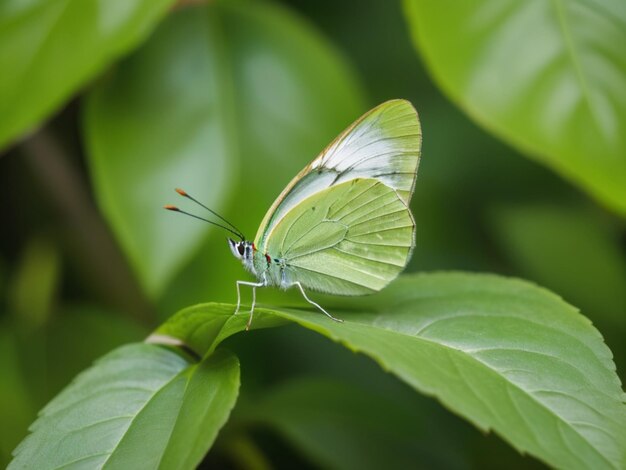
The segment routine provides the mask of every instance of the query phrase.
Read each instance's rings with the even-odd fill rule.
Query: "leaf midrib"
[[[559,31],[561,31],[566,50],[566,54],[569,58],[582,91],[583,100],[591,115],[592,121],[598,130],[602,130],[600,122],[596,115],[595,106],[594,107],[590,88],[582,68],[580,59],[571,34],[563,0],[552,0],[556,13]]]
[[[176,376],[177,377],[182,373],[188,373],[189,375],[187,379],[183,390],[182,395],[181,405],[175,419],[170,428],[170,431],[165,446],[163,447],[163,451],[160,455],[155,468],[160,468],[163,459],[172,439],[172,435],[180,418],[182,408],[188,388],[197,369],[201,362],[197,362],[192,364],[187,367],[179,372]]]

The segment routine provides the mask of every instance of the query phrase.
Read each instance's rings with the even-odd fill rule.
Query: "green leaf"
[[[560,293],[564,298],[580,307],[604,333],[607,344],[611,346],[616,364],[620,367],[626,366],[626,345],[624,341],[626,329],[626,256],[620,245],[619,233],[603,215],[573,207],[535,204],[525,205],[499,206],[492,214],[492,225],[496,239],[505,255],[519,274]]]
[[[258,224],[275,195],[269,181],[288,180],[360,112],[359,94],[350,74],[331,48],[301,20],[279,7],[259,2],[229,1],[183,9],[171,15],[140,50],[121,65],[112,77],[89,95],[86,105],[84,120],[91,171],[99,203],[148,293],[156,298],[176,273],[198,250],[211,226],[161,210],[161,206],[179,200],[172,190],[179,185],[218,212],[238,189],[232,185],[233,174],[239,172],[247,183],[245,191],[238,191],[246,198],[237,207],[234,223]],[[213,269],[195,274],[185,284],[194,284],[205,296]],[[242,228],[252,239],[252,224]],[[196,212],[202,208],[185,206]],[[218,230],[221,241],[225,233]],[[224,255],[231,256],[225,246]]]
[[[26,132],[59,107],[82,85],[105,68],[108,64],[133,47],[144,38],[174,0],[65,0],[57,1],[35,0],[24,2],[18,0],[0,3],[0,70],[4,71],[0,76],[0,149]]]
[[[345,311],[325,305],[334,314],[344,319],[344,323],[333,322],[320,313],[287,309],[258,309],[252,327],[267,327],[275,316],[294,321],[373,358],[385,369],[393,373],[423,393],[437,397],[445,406],[484,430],[492,429],[519,450],[530,453],[552,465],[565,468],[619,468],[625,466],[623,444],[626,440],[626,412],[623,394],[610,351],[589,321],[557,296],[526,282],[487,275],[440,273],[404,277],[379,294],[362,299],[355,298],[343,302]],[[232,316],[233,306],[206,304],[180,312],[157,330],[156,334],[194,340],[188,343],[200,353],[212,348],[224,338],[245,328],[247,313]],[[210,323],[211,339],[202,344],[192,332],[200,330]]]
[[[626,87],[626,59],[622,45],[626,43],[626,4],[620,0],[603,0],[591,3],[562,0],[548,2],[540,0],[518,1],[484,0],[469,2],[405,0],[405,11],[414,40],[434,78],[449,97],[484,127],[579,185],[605,204],[626,216],[626,102],[623,91]]]
[[[60,305],[48,320],[44,328],[34,328],[32,324],[25,324],[20,321],[7,321],[0,323],[0,368],[3,372],[3,377],[0,398],[0,413],[4,423],[0,437],[0,467],[5,468],[11,457],[11,451],[28,434],[28,425],[37,417],[37,411],[64,387],[79,372],[90,365],[94,359],[123,344],[145,338],[145,330],[123,316],[88,305]],[[7,319],[20,320],[11,312]]]
[[[161,464],[169,468],[193,468],[199,463],[228,417],[236,399],[239,383],[239,368],[237,359],[230,354],[221,351],[197,364],[190,364],[178,354],[158,346],[145,344],[132,344],[111,352],[82,374],[42,410],[40,417],[31,427],[32,433],[15,449],[15,458],[8,468],[54,468],[73,465],[103,468],[156,468]]]
[[[163,324],[146,340],[157,344],[162,343],[168,344],[168,340],[173,338],[177,340],[174,344],[182,343],[193,351],[199,356],[204,356],[212,353],[219,343],[225,339],[245,329],[247,324],[248,314],[233,315],[235,309],[235,305],[211,303],[193,306],[182,310]],[[280,326],[290,322],[278,316],[267,313],[264,308],[255,313],[253,318],[252,329],[259,329]]]

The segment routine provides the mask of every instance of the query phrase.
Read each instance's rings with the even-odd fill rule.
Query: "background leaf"
[[[90,369],[78,376],[75,381],[44,408],[40,417],[31,428],[33,432],[21,443],[9,468],[31,467],[52,468],[78,464],[103,468],[131,467],[136,468],[155,468],[162,462],[170,468],[177,466],[192,467],[198,464],[214,440],[220,427],[224,424],[236,399],[239,382],[239,367],[235,357],[225,352],[220,352],[198,364],[190,364],[178,354],[158,346],[143,344],[134,344],[117,349],[103,358]],[[172,462],[172,452],[176,459]]]
[[[460,457],[460,441],[453,441],[433,422],[427,422],[428,414],[413,400],[409,403],[398,401],[397,396],[365,389],[343,381],[318,378],[305,378],[288,381],[267,391],[239,412],[245,421],[270,427],[291,441],[307,455],[311,461],[324,468],[359,469],[402,468],[465,468]]]
[[[622,92],[626,86],[626,59],[620,46],[626,42],[626,6],[620,0],[604,0],[596,3],[568,1],[545,2],[538,0],[524,2],[487,0],[459,5],[454,1],[428,2],[420,0],[405,0],[405,8],[415,42],[432,74],[443,90],[477,122],[528,154],[544,162],[564,176],[580,185],[601,201],[622,214],[626,215],[626,95]]]
[[[9,308],[17,321],[21,322],[25,328],[35,328],[42,327],[48,318],[53,305],[56,291],[56,286],[59,280],[60,260],[58,249],[45,239],[34,239],[29,242],[22,256],[19,269],[15,274],[11,287],[11,294],[9,299]]]
[[[626,321],[623,314],[626,310],[626,262],[626,258],[621,250],[618,232],[604,220],[573,207],[529,204],[500,207],[493,213],[493,221],[498,241],[507,254],[525,275],[558,292],[582,307],[585,311],[594,309],[605,317],[622,318]]]
[[[350,299],[343,303],[351,312],[334,310],[346,323],[332,322],[319,313],[289,310],[261,309],[254,320],[264,327],[272,315],[287,318],[364,353],[423,393],[436,396],[446,406],[484,430],[492,429],[519,450],[531,453],[554,466],[572,468],[618,468],[625,463],[621,444],[626,437],[626,410],[623,403],[624,397],[610,352],[590,322],[558,297],[529,283],[484,275],[452,274],[429,274],[402,278],[380,294],[363,299]],[[222,338],[244,328],[247,315],[225,316],[226,306],[209,304],[181,312],[156,331],[160,334],[180,333],[179,324],[184,323],[189,330],[198,330],[207,321],[213,322],[220,318],[223,326],[211,348]]]
[[[93,92],[88,99],[84,120],[92,172],[99,202],[147,291],[153,297],[160,295],[175,273],[198,249],[203,238],[210,230],[209,226],[161,210],[160,206],[174,199],[173,187],[182,186],[197,198],[218,211],[230,198],[234,223],[250,237],[276,194],[268,181],[286,182],[359,113],[361,104],[358,89],[348,71],[330,47],[301,20],[277,6],[249,2],[229,1],[184,9],[172,15],[161,25],[147,44],[121,66],[112,79]],[[195,288],[204,297],[212,290],[217,292],[224,276],[210,267],[221,260],[214,249],[195,259],[199,268],[181,282],[185,293]],[[230,180],[235,172],[250,183],[245,194],[234,195]],[[178,307],[190,303],[187,299],[176,303]],[[229,234],[219,230],[219,239]],[[231,256],[225,248],[222,255]]]
[[[0,367],[3,372],[3,384],[0,390],[0,412],[4,423],[0,430],[0,463],[4,468],[9,461],[13,450],[25,433],[26,429],[35,416],[37,410],[29,396],[29,387],[22,374],[17,346],[14,338],[10,335],[11,331],[4,327],[0,332]]]
[[[79,87],[110,63],[143,39],[174,0],[79,0],[66,0],[50,2],[45,0],[21,1],[10,0],[0,3],[0,70],[4,71],[0,76],[0,148],[30,129],[61,105]]]

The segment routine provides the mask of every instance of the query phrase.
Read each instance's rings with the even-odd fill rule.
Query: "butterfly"
[[[334,321],[342,322],[308,297],[307,291],[349,296],[369,294],[381,290],[402,272],[410,258],[415,244],[415,222],[408,205],[414,190],[420,156],[422,135],[418,115],[411,102],[397,99],[385,102],[369,111],[347,128],[289,183],[267,212],[259,227],[254,242],[248,240],[235,226],[181,189],[176,192],[202,206],[223,221],[225,225],[196,216],[169,204],[166,209],[186,214],[218,226],[236,235],[240,240],[227,239],[231,252],[255,278],[256,282],[236,280],[237,304],[234,314],[239,312],[241,304],[240,286],[251,286],[252,299],[247,328],[251,325],[255,305],[257,288],[275,286],[285,290],[294,287],[300,291],[304,299]]]

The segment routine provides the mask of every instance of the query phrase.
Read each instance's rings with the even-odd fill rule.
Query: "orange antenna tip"
[[[164,208],[165,209],[173,211],[179,211],[179,210],[176,206],[170,205],[165,205]]]
[[[185,191],[179,188],[175,188],[175,190],[179,195],[187,197],[188,195]]]

